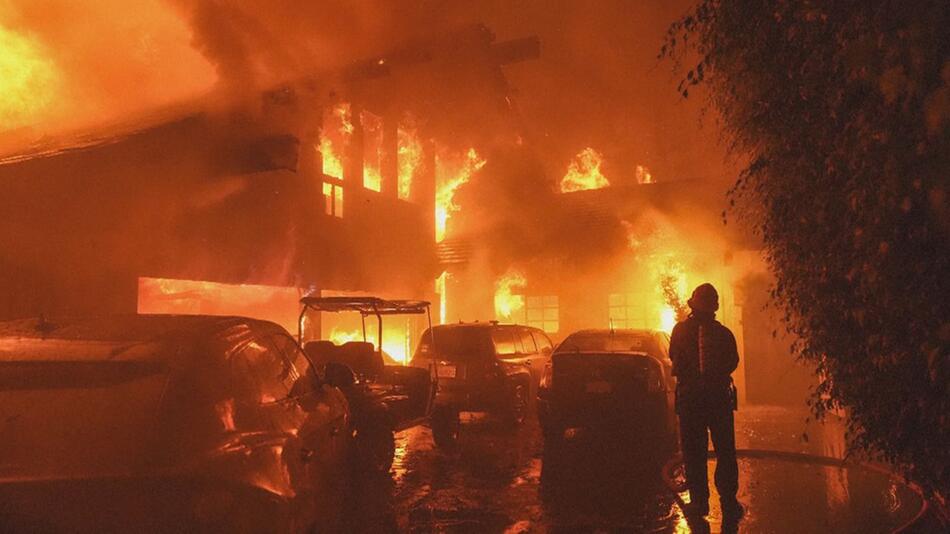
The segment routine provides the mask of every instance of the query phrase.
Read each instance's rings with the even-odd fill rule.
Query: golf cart
[[[383,316],[398,315],[426,315],[431,332],[430,303],[425,301],[386,300],[375,297],[329,297],[305,296],[300,300],[302,307],[298,322],[298,341],[313,363],[329,383],[341,389],[346,396],[352,413],[357,466],[364,471],[383,473],[388,472],[394,459],[394,433],[427,422],[430,416],[437,386],[436,362],[427,368],[387,364],[382,348]],[[321,312],[359,312],[362,323],[363,341],[350,341],[340,345],[328,340],[319,340],[320,332],[310,339],[304,339],[304,324],[309,314]],[[368,316],[376,318],[378,327],[376,346],[367,341],[366,320]]]

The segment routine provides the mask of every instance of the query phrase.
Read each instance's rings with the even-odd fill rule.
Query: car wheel
[[[395,449],[395,441],[393,431],[390,425],[380,422],[358,430],[355,443],[358,461],[358,466],[361,471],[376,474],[384,474],[388,473],[394,461]]]
[[[437,446],[444,449],[453,449],[457,444],[460,431],[460,423],[459,414],[457,410],[450,406],[439,406],[434,408],[431,417],[431,427],[434,440]]]
[[[565,454],[563,436],[554,433],[544,436],[544,445],[542,457],[542,470],[541,474],[543,482],[550,486],[550,483],[557,482],[563,474],[565,461],[564,456]]]

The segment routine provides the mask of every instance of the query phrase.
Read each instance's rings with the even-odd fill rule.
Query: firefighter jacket
[[[718,389],[718,386],[729,387],[731,383],[731,373],[738,367],[738,356],[736,340],[731,331],[716,320],[714,316],[694,313],[673,328],[670,344],[670,356],[673,366],[672,374],[677,377],[679,385],[689,388],[696,387]]]

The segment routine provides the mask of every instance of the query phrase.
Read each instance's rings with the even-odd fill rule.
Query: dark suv
[[[475,412],[487,412],[501,416],[512,423],[520,424],[526,417],[530,400],[534,396],[544,369],[550,358],[552,343],[542,330],[532,327],[492,323],[464,323],[436,326],[423,334],[411,364],[422,367],[428,366],[434,359],[438,361],[438,390],[432,424],[435,440],[453,439],[458,432],[458,413],[462,411]],[[433,356],[430,342],[433,338],[437,352]]]

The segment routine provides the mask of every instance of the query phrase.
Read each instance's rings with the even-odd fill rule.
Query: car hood
[[[35,480],[50,478],[78,478],[146,472],[158,468],[162,445],[156,420],[169,373],[161,365],[139,361],[70,360],[66,361],[5,359],[0,364],[0,481]]]

